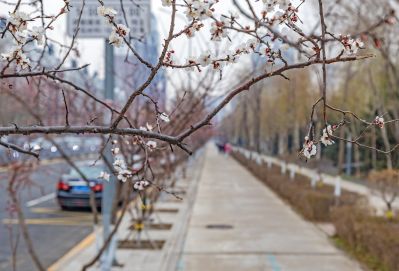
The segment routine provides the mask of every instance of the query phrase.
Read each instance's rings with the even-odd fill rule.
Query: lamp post
[[[104,244],[111,233],[111,225],[113,224],[112,209],[116,188],[116,178],[114,174],[110,174],[110,178],[108,182],[103,182],[102,203],[101,201],[102,213],[103,235]],[[114,100],[114,50],[113,45],[109,44],[108,40],[105,38],[104,48],[105,46],[105,65],[104,98],[107,100]],[[116,245],[116,237],[114,236],[104,252],[101,263],[101,271],[109,271],[114,260]],[[113,157],[111,147],[111,139],[107,144],[104,150],[104,158],[110,163],[112,163]],[[104,122],[110,121],[109,115],[105,114],[104,117]]]

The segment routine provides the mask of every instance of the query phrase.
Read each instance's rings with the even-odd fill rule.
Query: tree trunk
[[[338,150],[338,160],[337,165],[339,175],[340,174],[343,172],[345,159],[345,141],[341,140],[339,141]],[[341,127],[339,132],[339,136],[340,138],[344,138],[345,136],[345,127]]]
[[[381,127],[381,134],[385,148],[386,151],[389,151],[391,148],[389,140],[387,130],[385,125],[382,129]],[[386,155],[387,167],[388,169],[392,169],[392,160],[391,153],[387,153]],[[378,110],[378,115],[381,116],[383,115],[381,111],[382,110]]]
[[[301,149],[300,132],[300,126],[298,122],[296,121],[294,125],[293,138],[293,149],[296,153],[297,152]]]
[[[242,133],[242,137],[243,141],[245,147],[249,147],[250,139],[249,135],[248,118],[248,112],[247,97],[244,96],[243,98],[244,102],[243,107],[243,116],[241,125],[242,129],[241,128]]]
[[[360,164],[361,160],[360,157],[360,153],[359,146],[355,144],[354,145],[354,161],[356,166],[355,167],[355,177],[359,178],[361,175]]]
[[[287,149],[287,133],[285,132],[280,132],[278,138],[278,155],[284,155],[286,153]]]
[[[28,253],[31,257],[37,269],[41,271],[45,271],[45,269],[38,256],[35,250],[27,227],[25,222],[25,218],[18,199],[16,193],[12,187],[11,188],[12,184],[10,184],[8,189],[11,200],[16,210],[18,219],[18,223],[19,225],[28,250]]]
[[[256,99],[255,103],[254,122],[254,141],[255,149],[259,154],[261,150],[261,141],[260,137],[261,125],[261,91],[257,89],[255,99]]]

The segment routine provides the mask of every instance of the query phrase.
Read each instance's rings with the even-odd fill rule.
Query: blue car
[[[79,170],[85,175],[89,182],[87,183],[75,169],[71,169],[68,174],[63,175],[59,181],[57,187],[57,197],[58,203],[61,209],[80,208],[90,208],[90,190],[94,191],[95,195],[95,199],[97,208],[101,208],[101,201],[102,197],[103,185],[102,181],[99,177],[104,167],[98,166],[83,165],[85,166],[78,166]]]

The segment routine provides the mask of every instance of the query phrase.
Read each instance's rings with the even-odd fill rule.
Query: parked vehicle
[[[100,174],[103,169],[102,165],[91,166],[91,165],[87,163],[78,165],[79,170],[85,175],[89,182],[88,184],[75,169],[71,169],[68,173],[62,176],[58,183],[57,188],[57,197],[58,203],[61,209],[76,208],[90,208],[90,190],[94,191],[95,195],[96,206],[101,208],[101,203],[103,187],[102,179],[99,179]]]

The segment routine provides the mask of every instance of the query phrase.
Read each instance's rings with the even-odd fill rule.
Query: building
[[[115,74],[116,82],[115,80],[116,87],[115,91],[117,100],[121,101],[125,101],[133,91],[137,89],[148,77],[150,73],[150,69],[149,69],[135,57],[131,53],[127,59],[125,54],[120,54],[118,51],[115,56]],[[138,41],[133,42],[134,47],[140,56],[142,56],[145,60],[154,65],[157,63],[159,56],[159,50],[160,40],[158,30],[156,26],[157,24],[156,18],[152,13],[151,18],[151,29],[149,33],[142,42]],[[163,110],[166,103],[166,79],[164,70],[160,69],[148,88],[146,88],[145,93],[149,95],[153,98],[158,101],[158,106]],[[139,104],[144,103],[146,99],[143,97],[138,97]]]

